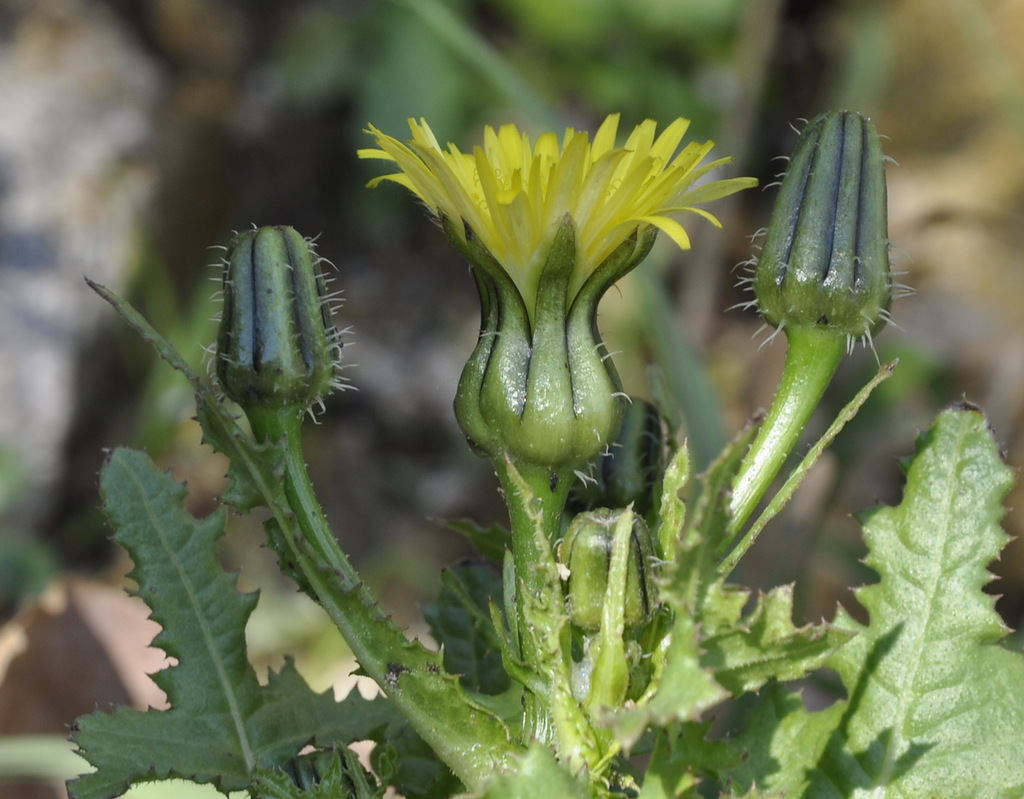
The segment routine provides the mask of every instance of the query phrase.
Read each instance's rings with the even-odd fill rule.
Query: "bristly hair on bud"
[[[857,340],[873,348],[872,337],[889,322],[892,299],[907,293],[904,287],[892,283],[887,222],[884,162],[879,136],[870,120],[853,112],[837,111],[819,115],[804,126],[781,180],[778,198],[758,254],[740,267],[747,267],[738,284],[750,288],[756,298],[736,307],[757,308],[767,324],[776,329],[769,338],[797,326],[832,330],[844,336],[848,352]]]
[[[340,374],[343,329],[335,327],[331,316],[340,303],[341,292],[329,292],[323,265],[329,263],[315,252],[315,240],[301,236],[293,227],[258,227],[235,235],[227,247],[221,266],[222,311],[213,362],[218,380],[226,395],[247,410],[255,406],[310,408],[321,403],[327,394],[346,385]]]
[[[730,530],[735,533],[742,528],[797,442],[843,358],[858,340],[874,349],[872,337],[888,323],[894,290],[890,269],[885,171],[879,136],[871,120],[850,111],[829,111],[811,120],[800,134],[788,164],[749,283],[756,298],[755,304],[765,322],[786,335],[787,357],[774,399],[735,477],[730,502]]]

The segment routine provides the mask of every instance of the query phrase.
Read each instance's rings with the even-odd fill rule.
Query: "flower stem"
[[[761,532],[769,521],[776,516],[791,498],[809,471],[847,423],[852,420],[877,386],[891,376],[898,362],[894,361],[881,366],[876,374],[839,413],[824,435],[810,448],[797,467],[795,467],[783,485],[773,497],[764,510],[745,532],[743,537],[717,567],[718,574],[724,578],[729,575],[754,543]]]
[[[282,481],[287,507],[272,507],[274,521],[282,533],[279,540],[270,535],[271,543],[283,561],[295,566],[308,588],[344,636],[363,670],[374,679],[410,723],[470,790],[478,790],[509,757],[514,749],[504,724],[472,702],[455,678],[443,672],[439,655],[408,639],[378,604],[334,538],[312,487],[301,450],[300,429],[304,410],[263,406],[246,410],[257,439],[281,442],[284,453]]]
[[[545,697],[528,690],[525,695],[524,739],[551,743],[558,736],[549,701],[559,677],[542,666],[551,658],[543,649],[548,630],[538,630],[528,608],[530,602],[560,601],[561,593],[554,556],[555,545],[561,533],[562,518],[573,475],[569,470],[553,470],[496,458],[494,462],[509,512],[512,540],[512,552],[516,581],[514,621],[509,608],[509,620],[516,628],[521,658],[528,666],[542,669],[541,679],[547,683],[548,693]]]
[[[744,458],[734,482],[730,506],[730,531],[735,535],[748,520],[796,444],[831,380],[846,349],[846,334],[830,328],[801,326],[787,330],[788,348],[783,373],[771,406],[750,449]]]

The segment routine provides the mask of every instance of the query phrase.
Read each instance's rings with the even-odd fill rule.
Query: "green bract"
[[[325,283],[312,243],[289,226],[259,228],[236,235],[227,248],[223,274],[223,309],[217,341],[216,372],[226,395],[246,408],[253,406],[310,406],[337,385],[337,367],[341,356],[338,332],[331,323]]]
[[[455,400],[455,414],[468,440],[486,455],[553,470],[579,469],[606,449],[618,431],[625,403],[615,370],[598,335],[595,318],[598,302],[608,287],[638,264],[648,253],[656,234],[653,228],[639,240],[631,236],[601,263],[575,295],[569,293],[570,280],[577,265],[578,247],[576,225],[566,216],[554,237],[541,266],[535,297],[524,297],[509,275],[468,229],[463,237],[451,227],[451,220],[442,220],[451,240],[470,259],[481,300],[482,318],[480,339],[462,374]]]
[[[796,144],[775,205],[752,282],[761,314],[773,326],[789,329],[795,326],[826,326],[854,339],[872,335],[886,324],[892,296],[888,248],[884,162],[878,134],[871,121],[851,111],[823,113],[808,124]]]

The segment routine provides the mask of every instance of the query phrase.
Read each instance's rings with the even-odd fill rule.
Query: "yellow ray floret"
[[[466,154],[452,144],[442,148],[425,120],[408,120],[413,139],[404,143],[370,126],[379,148],[359,150],[359,157],[392,160],[402,171],[372,180],[371,187],[388,180],[407,187],[437,215],[464,220],[527,296],[554,232],[568,213],[578,229],[578,259],[569,296],[612,251],[642,226],[655,226],[685,250],[690,246],[689,236],[675,217],[684,212],[697,213],[719,226],[717,218],[696,206],[756,184],[752,177],[698,183],[707,173],[732,159],[724,158],[701,164],[714,142],[689,143],[679,148],[690,121],[678,118],[656,136],[656,123],[649,119],[636,127],[621,148],[616,146],[619,114],[611,115],[603,122],[591,141],[588,133],[568,128],[560,143],[555,133],[544,133],[533,142],[513,125],[485,128],[483,145]]]

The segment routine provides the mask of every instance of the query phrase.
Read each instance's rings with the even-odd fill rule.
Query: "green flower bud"
[[[788,345],[785,367],[773,402],[736,475],[730,502],[730,529],[735,533],[744,525],[794,447],[834,375],[842,357],[855,339],[868,340],[888,322],[892,293],[888,248],[884,162],[877,132],[870,121],[852,112],[832,111],[814,118],[800,135],[781,186],[752,282],[757,304],[764,319],[786,333]]]
[[[851,111],[832,111],[814,118],[799,136],[779,192],[753,278],[753,287],[762,316],[775,327],[827,327],[852,339],[869,338],[887,323],[892,297],[888,244],[884,161],[877,131],[871,121]]]
[[[235,235],[227,249],[223,272],[223,308],[217,341],[216,372],[226,395],[247,409],[256,406],[308,408],[340,383],[337,374],[340,357],[339,331],[330,322],[329,296],[312,243],[290,227],[262,227]]]
[[[633,398],[626,406],[621,428],[614,442],[596,461],[592,473],[578,480],[569,495],[568,508],[572,514],[599,507],[625,507],[631,504],[638,515],[648,518],[660,494],[660,483],[666,466],[667,448],[666,430],[658,410],[652,403],[640,398]]]
[[[598,509],[580,514],[573,519],[558,550],[559,560],[567,570],[567,608],[571,621],[587,633],[599,632],[606,618],[615,618],[620,611],[624,631],[635,630],[649,619],[654,608],[653,585],[651,570],[652,544],[650,532],[643,519],[629,510]],[[628,548],[625,559],[625,579],[623,587],[616,586],[611,573],[616,543],[616,524],[626,512],[632,516],[632,528],[622,542]],[[606,603],[613,603],[616,607],[606,609]]]
[[[577,265],[577,231],[572,219],[567,217],[554,235],[540,268],[535,297],[525,298],[509,275],[470,231],[454,231],[447,219],[441,220],[450,238],[471,262],[481,299],[482,318],[480,339],[463,372],[455,400],[455,413],[466,437],[477,450],[494,458],[505,458],[555,471],[581,468],[606,449],[620,427],[625,402],[616,373],[596,330],[596,308],[606,289],[643,259],[653,243],[654,234],[626,240],[601,264],[575,294],[570,292],[570,282]]]

